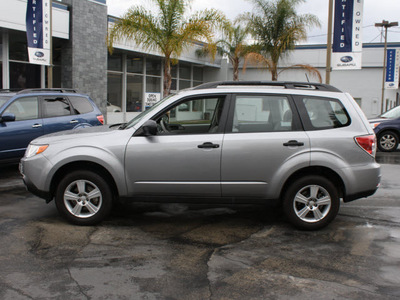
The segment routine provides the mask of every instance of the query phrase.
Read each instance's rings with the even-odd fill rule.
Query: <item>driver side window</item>
[[[220,122],[225,96],[220,97],[213,97],[209,98],[205,97],[185,100],[179,103],[168,111],[163,113],[161,117],[159,117],[157,121],[159,129],[159,134],[196,134],[215,133],[220,131]]]

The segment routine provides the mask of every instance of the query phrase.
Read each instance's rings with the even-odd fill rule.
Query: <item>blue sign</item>
[[[26,16],[26,27],[28,46],[30,48],[43,48],[43,25],[42,27],[43,19],[42,0],[28,0]]]
[[[393,82],[395,81],[396,65],[396,49],[388,49],[387,52],[386,72],[386,82]]]
[[[341,0],[339,1],[335,1],[334,31],[333,48],[333,52],[352,52],[353,24],[353,20],[354,0],[347,0],[343,1]]]

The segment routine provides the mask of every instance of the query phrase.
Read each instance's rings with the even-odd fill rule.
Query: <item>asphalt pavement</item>
[[[117,207],[106,221],[99,225],[86,227],[70,225],[58,215],[53,202],[49,204],[27,192],[24,187],[16,166],[0,168],[0,299],[262,299],[400,299],[400,205],[399,196],[400,152],[388,154],[379,153],[377,159],[382,165],[382,185],[374,196],[342,205],[337,218],[327,227],[318,231],[309,232],[296,230],[285,220],[279,209],[256,206],[229,206],[133,204]]]

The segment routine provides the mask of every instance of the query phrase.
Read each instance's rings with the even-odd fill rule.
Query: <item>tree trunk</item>
[[[169,95],[170,93],[171,84],[172,80],[171,73],[171,64],[170,57],[168,56],[165,57],[164,67],[164,71],[163,88],[163,97],[165,97]]]
[[[233,81],[238,81],[239,79],[239,60],[238,58],[234,58],[232,61],[233,69]]]

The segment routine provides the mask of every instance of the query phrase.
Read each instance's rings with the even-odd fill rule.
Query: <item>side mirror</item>
[[[16,120],[16,118],[15,114],[11,113],[4,113],[0,118],[0,122],[11,122]]]
[[[157,128],[157,123],[153,120],[149,120],[145,122],[141,128],[138,133],[139,133],[138,135],[148,136],[152,136],[157,134],[158,126]]]

